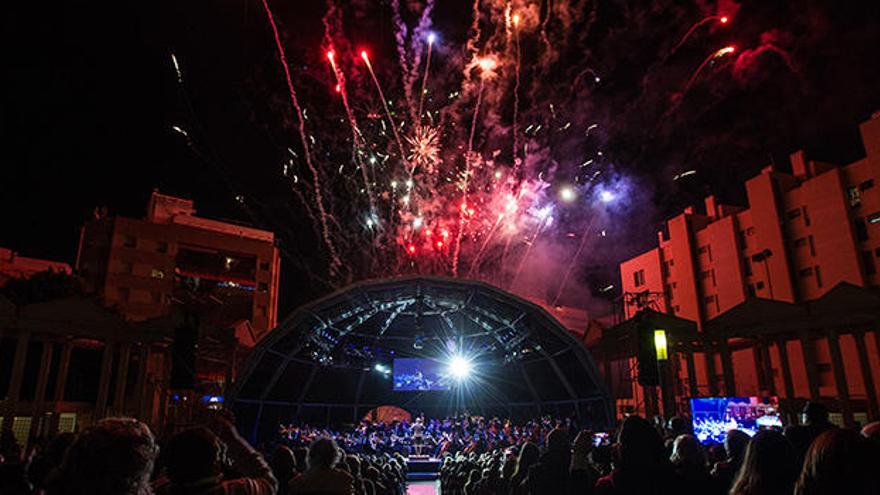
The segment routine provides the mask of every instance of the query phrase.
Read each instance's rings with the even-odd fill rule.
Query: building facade
[[[49,271],[60,273],[72,274],[72,270],[69,264],[63,262],[59,262],[21,256],[17,253],[9,249],[0,247],[0,287],[3,287],[9,280],[16,279],[27,279],[37,273]]]
[[[867,156],[845,167],[809,160],[802,151],[791,155],[791,173],[783,173],[770,166],[745,183],[748,207],[718,204],[712,196],[705,198],[705,212],[690,208],[667,222],[666,231],[658,233],[658,247],[620,264],[625,318],[630,318],[646,308],[696,322],[698,331],[707,337],[713,320],[755,298],[802,305],[819,299],[841,283],[874,291],[880,282],[880,116],[876,115],[859,126]],[[737,395],[766,395],[783,391],[795,398],[825,399],[838,404],[842,422],[877,418],[877,386],[880,382],[880,320],[872,329],[817,329],[790,339],[767,335],[749,341],[750,345],[735,346],[736,338],[713,339],[717,345],[706,352],[686,351],[677,356],[677,382],[683,395],[716,395],[732,388],[726,382],[734,382]],[[633,398],[641,393],[633,383]]]
[[[254,335],[240,337],[241,341],[258,340],[276,325],[280,268],[280,257],[271,232],[199,217],[192,201],[152,192],[144,219],[98,215],[82,227],[76,263],[77,272],[87,283],[88,289],[131,321],[140,321],[169,314],[176,292],[182,289],[222,302],[221,309],[225,326],[250,328]]]

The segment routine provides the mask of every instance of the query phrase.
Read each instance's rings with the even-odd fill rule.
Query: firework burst
[[[412,166],[424,169],[426,173],[433,174],[438,168],[441,163],[441,133],[439,128],[435,126],[425,125],[416,125],[410,135],[405,138],[409,146],[408,159]]]

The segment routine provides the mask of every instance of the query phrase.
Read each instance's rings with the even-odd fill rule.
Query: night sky
[[[278,233],[285,252],[282,312],[331,288],[315,281],[328,279],[319,241],[279,170],[289,148],[298,146],[293,117],[273,41],[260,1],[190,1],[132,2],[72,1],[64,2],[13,2],[4,11],[3,174],[0,183],[0,244],[24,255],[74,262],[79,227],[96,206],[105,205],[115,214],[141,216],[151,189],[192,198],[203,216],[248,222]],[[615,243],[583,261],[598,272],[613,270],[617,262],[655,244],[657,224],[711,192],[728,202],[743,203],[743,181],[774,159],[784,169],[787,154],[804,146],[812,157],[845,164],[863,155],[856,126],[880,108],[880,8],[873,2],[834,1],[668,2],[602,0],[555,7],[547,25],[556,61],[552,65],[535,33],[523,38],[523,127],[551,104],[572,114],[577,125],[601,124],[591,143],[559,137],[549,145],[560,155],[601,151],[607,172],[626,177],[630,206],[612,219]],[[273,1],[273,6],[302,105],[317,118],[343,115],[333,104],[332,77],[323,58],[325,1]],[[394,29],[389,1],[339,2],[346,37],[335,41],[337,48],[368,46],[377,60],[389,60],[378,73],[394,89]],[[438,84],[446,84],[443,60],[452,60],[469,35],[470,2],[444,0],[434,7],[433,23],[450,53],[438,53]],[[728,44],[737,52],[708,66],[686,92],[683,87],[703,59]],[[671,51],[690,27],[708,15],[730,15],[728,26],[706,23],[676,52]],[[601,76],[601,83],[574,88],[575,78],[588,66]],[[403,19],[412,27],[425,4],[403,1]],[[539,20],[546,16],[546,6],[536,2],[514,2],[531,5]],[[185,82],[178,84],[170,54],[178,58]],[[187,130],[195,146],[171,129],[174,124]],[[697,174],[674,182],[674,176],[692,168]],[[318,140],[333,127],[315,125]],[[400,91],[389,89],[389,99],[401,98]],[[352,75],[356,87],[364,74]]]

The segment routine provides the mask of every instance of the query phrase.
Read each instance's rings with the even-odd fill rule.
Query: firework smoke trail
[[[522,256],[509,286],[512,289],[515,285],[527,260],[533,247],[536,243],[541,233],[545,230],[544,227],[550,222],[546,219],[540,219],[540,222],[536,229],[535,233]]]
[[[682,94],[686,94],[706,66],[711,62],[735,51],[735,47],[731,46],[727,46],[714,52],[705,58],[689,79],[682,93]]]
[[[692,26],[675,46],[663,59],[664,62],[673,56],[687,41],[692,34],[700,27],[708,23],[716,20],[723,25],[727,24],[729,20],[728,16],[713,15],[705,18],[699,21]]]
[[[434,35],[429,33],[425,68],[419,95],[418,115],[414,121],[420,125],[422,120],[424,99],[428,78],[431,59],[432,48],[434,40]]]
[[[346,82],[344,74],[335,62],[335,53],[332,49],[327,52],[327,57],[330,63],[336,79],[343,105],[349,121],[352,132],[353,146],[353,157],[360,169],[370,203],[371,215],[377,212],[375,199],[366,165],[358,152],[358,148],[360,140],[360,133],[355,116],[349,104],[346,86]]]
[[[468,274],[468,279],[473,275],[474,271],[479,265],[480,260],[486,249],[490,241],[493,237],[498,227],[504,218],[504,214],[500,214],[490,230],[480,248],[477,252],[471,264]]]
[[[515,52],[516,61],[515,66],[515,79],[512,124],[512,151],[513,169],[512,176],[515,182],[518,181],[520,162],[518,155],[519,140],[518,139],[518,120],[521,59],[519,27],[520,19],[519,14],[513,14],[512,21],[514,26]]]
[[[412,87],[418,79],[423,45],[423,39],[427,36],[428,48],[425,72],[425,77],[422,82],[421,92],[419,94],[419,106],[418,113],[413,120],[416,124],[421,122],[425,86],[433,43],[435,40],[435,34],[429,31],[431,27],[431,15],[434,5],[434,0],[429,0],[423,10],[418,24],[414,31],[411,39],[413,54],[413,62],[411,66],[411,70],[408,75],[409,81],[409,86]]]
[[[400,0],[391,0],[392,18],[395,28],[395,38],[399,61],[401,70],[405,101],[410,113],[414,115],[414,104],[412,94],[412,82],[408,76],[411,72],[407,58],[406,41],[408,32],[408,28],[402,18],[400,8]]]
[[[468,52],[472,58],[475,58],[478,52],[477,44],[481,38],[480,19],[480,0],[474,0],[472,8],[472,14],[473,16],[471,28],[472,36],[467,40],[466,47]]]
[[[593,216],[587,228],[584,232],[578,247],[572,259],[567,268],[557,293],[551,306],[555,307],[564,291],[578,259],[579,259],[594,225],[596,216]]]
[[[284,72],[292,104],[296,112],[299,123],[299,132],[304,150],[305,159],[313,178],[313,186],[317,204],[324,242],[328,249],[330,257],[330,273],[334,273],[342,264],[335,247],[330,236],[326,210],[323,205],[321,186],[318,172],[313,163],[305,130],[305,123],[302,109],[298,101],[278,29],[274,17],[268,4],[268,0],[261,0],[273,33],[276,46]]]
[[[388,104],[381,86],[376,76],[366,51],[362,51],[361,56],[366,65],[382,102],[382,104],[400,152],[401,160],[409,171],[409,167],[406,163],[407,160],[405,151],[397,126],[389,109]]]
[[[462,199],[459,211],[459,220],[453,254],[452,267],[452,275],[457,277],[461,243],[465,223],[465,215],[467,208],[469,180],[471,171],[471,163],[473,151],[473,141],[484,89],[485,85],[485,79],[488,75],[488,71],[494,67],[494,63],[488,59],[483,59],[480,64],[483,71],[481,75],[480,84],[475,105],[473,114],[465,159],[465,170],[463,180]]]

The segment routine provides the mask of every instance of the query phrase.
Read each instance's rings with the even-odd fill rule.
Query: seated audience
[[[216,434],[204,427],[188,429],[177,434],[169,441],[164,455],[167,473],[167,480],[160,480],[156,485],[156,493],[162,494],[259,495],[270,495],[276,492],[277,482],[261,454],[257,452],[240,436],[230,421],[218,416],[213,421],[213,429]],[[240,477],[236,479],[224,479],[222,445],[226,446],[228,458]]]
[[[85,429],[68,448],[57,479],[52,483],[49,492],[53,494],[66,495],[136,495],[147,494],[151,492],[149,483],[158,449],[152,434],[147,426],[135,419],[129,418],[108,418],[99,421],[94,425]]]
[[[289,494],[308,494],[347,495],[354,494],[354,480],[350,474],[335,468],[341,457],[341,453],[335,441],[329,438],[323,438],[314,442],[309,448],[306,462],[307,466],[305,472],[292,480],[289,485]],[[367,477],[378,485],[379,478],[377,469],[371,466],[367,470]]]
[[[786,437],[774,430],[761,430],[750,441],[741,467],[729,495],[758,495],[791,494],[798,472],[799,464],[793,447]]]
[[[799,462],[803,462],[807,450],[815,439],[824,432],[835,427],[829,420],[829,411],[825,406],[817,402],[808,402],[803,409],[801,415],[802,424],[789,426],[785,430],[785,435],[794,447]]]
[[[861,495],[876,494],[880,493],[878,470],[880,466],[880,453],[875,445],[851,430],[832,429],[820,435],[812,444],[808,450],[800,476],[795,486],[795,495],[830,495],[834,494]]]
[[[547,437],[546,452],[539,458],[538,462],[529,469],[528,478],[528,485],[530,493],[568,493],[568,482],[571,459],[570,445],[567,431],[556,427]]]
[[[275,477],[278,483],[278,495],[284,495],[288,493],[288,484],[297,474],[296,460],[293,452],[288,446],[280,445],[274,451],[270,459],[270,466]]]
[[[684,434],[678,436],[673,443],[673,449],[670,458],[682,488],[682,493],[693,494],[710,494],[718,492],[717,486],[713,481],[709,473],[706,455],[700,442],[692,435]]]
[[[741,467],[750,438],[747,434],[739,430],[734,429],[727,432],[724,443],[724,448],[726,455],[726,459],[715,463],[711,473],[721,491],[725,493],[729,490],[737,473]]]
[[[679,493],[676,478],[665,452],[666,452],[661,436],[648,420],[637,416],[630,416],[624,420],[619,431],[613,469],[610,474],[599,479],[596,485],[594,493],[602,495]]]

